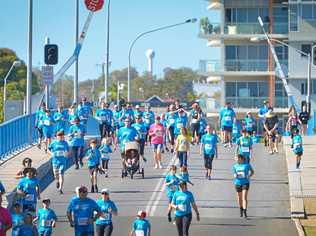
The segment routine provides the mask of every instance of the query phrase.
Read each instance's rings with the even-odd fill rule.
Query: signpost
[[[42,81],[43,85],[52,85],[54,81],[54,75],[53,66],[47,65],[43,66],[42,67]]]
[[[85,0],[85,4],[88,10],[89,10],[93,12],[95,12],[101,9],[102,9],[104,2],[104,0]]]

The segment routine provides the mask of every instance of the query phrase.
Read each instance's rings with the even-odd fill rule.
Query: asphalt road
[[[289,236],[297,235],[295,225],[290,219],[288,183],[285,161],[283,154],[270,156],[261,144],[256,144],[253,166],[255,171],[249,194],[249,200],[248,219],[240,219],[239,214],[239,209],[232,180],[231,168],[234,163],[233,157],[234,149],[224,148],[220,145],[219,152],[219,158],[214,161],[213,179],[210,181],[205,179],[205,175],[202,158],[197,154],[198,148],[193,146],[189,161],[189,172],[194,186],[188,188],[194,193],[201,216],[201,222],[193,221],[190,230],[191,235],[197,235],[201,236],[208,235],[230,235],[239,236],[251,235],[278,236],[285,235]],[[119,211],[119,216],[114,218],[114,236],[127,235],[131,224],[138,210],[147,210],[153,229],[152,235],[177,235],[175,225],[168,223],[166,215],[167,205],[166,193],[163,189],[163,175],[166,170],[167,165],[176,161],[169,152],[163,155],[164,170],[154,170],[151,155],[151,151],[147,146],[146,155],[148,162],[144,164],[145,172],[145,179],[135,175],[134,179],[127,178],[121,179],[121,165],[117,151],[113,156],[110,162],[110,169],[109,178],[105,178],[103,175],[99,176],[99,189],[106,187],[111,190],[111,199],[117,204]],[[42,197],[50,197],[52,201],[52,208],[56,211],[59,221],[53,235],[61,236],[74,234],[66,219],[65,212],[71,198],[75,195],[74,191],[75,187],[84,184],[90,189],[88,170],[86,166],[79,170],[69,169],[65,175],[64,195],[58,195],[54,182],[42,193]],[[89,192],[89,197],[97,199],[99,194]]]

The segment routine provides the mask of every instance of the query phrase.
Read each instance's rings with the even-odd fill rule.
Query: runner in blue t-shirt
[[[295,134],[292,140],[293,151],[296,156],[296,167],[298,170],[299,166],[300,168],[301,158],[303,154],[303,144],[301,135],[299,133],[299,129],[296,129]]]
[[[50,203],[50,199],[46,198],[42,200],[43,206],[43,208],[39,209],[38,210],[36,217],[33,221],[34,222],[38,222],[37,224],[38,228],[38,232],[40,236],[51,236],[52,234],[53,228],[57,227],[56,226],[57,217],[54,211],[50,207],[49,209]]]
[[[79,118],[80,119],[80,123],[86,127],[89,116],[92,115],[93,112],[92,111],[91,105],[88,103],[86,98],[84,97],[77,107],[76,114]]]
[[[72,198],[68,206],[67,211],[67,217],[71,227],[74,227],[75,236],[83,236],[81,235],[90,236],[94,236],[94,220],[102,215],[101,209],[95,201],[87,197],[88,193],[87,189],[84,185],[78,188],[78,197]]]
[[[54,136],[54,120],[52,115],[50,111],[51,110],[46,110],[45,113],[42,118],[43,126],[43,132],[45,140],[45,152],[47,152],[49,144],[50,144],[52,139]]]
[[[240,207],[240,217],[244,217],[247,218],[248,192],[250,185],[250,177],[254,175],[254,171],[251,165],[247,163],[246,164],[246,159],[243,155],[239,154],[238,157],[237,163],[232,168],[234,176],[234,183],[237,193],[238,203]]]
[[[212,128],[210,125],[207,125],[206,128],[207,133],[206,134],[202,136],[201,141],[200,150],[200,154],[201,156],[203,152],[204,161],[204,165],[206,170],[206,178],[210,180],[211,180],[212,165],[214,157],[217,156],[217,149],[218,137],[215,132],[214,134]]]
[[[246,129],[243,129],[242,132],[242,136],[237,140],[236,153],[238,157],[238,153],[239,154],[243,155],[246,159],[246,163],[250,163],[250,159],[252,159],[252,146],[253,144],[252,139],[249,135]]]
[[[172,209],[170,204],[171,204],[174,193],[179,190],[179,179],[176,174],[177,168],[175,165],[172,165],[169,170],[169,173],[166,175],[165,180],[165,184],[167,191],[167,196],[169,201],[168,214],[168,221],[171,222],[171,215]]]
[[[132,229],[130,233],[130,236],[151,236],[151,226],[150,222],[146,219],[146,212],[142,211],[139,211],[137,215],[137,216],[136,220],[132,223]]]
[[[43,139],[43,121],[42,121],[44,114],[45,116],[46,104],[43,102],[36,112],[35,117],[35,128],[37,129],[38,133],[38,142],[37,147],[40,148],[41,148],[41,144]]]
[[[107,189],[103,189],[101,190],[102,198],[97,200],[96,202],[99,207],[100,207],[101,211],[101,215],[96,221],[96,227],[97,235],[100,235],[111,236],[113,230],[112,217],[113,215],[116,216],[118,215],[118,210],[114,202],[110,200],[110,191]]]
[[[187,189],[187,183],[183,181],[179,183],[180,189],[180,190],[176,192],[175,193],[172,200],[171,207],[175,209],[176,224],[179,236],[180,235],[189,235],[189,230],[192,219],[192,208],[193,208],[196,214],[196,218],[198,222],[200,219],[199,212],[192,193]]]
[[[136,129],[138,133],[139,139],[139,152],[143,160],[146,161],[145,157],[144,156],[144,151],[146,140],[147,135],[148,131],[146,124],[142,121],[142,117],[138,115],[137,117],[136,115],[136,123],[132,124],[132,127]]]
[[[250,136],[253,135],[253,134],[256,130],[256,119],[253,117],[251,112],[249,111],[248,111],[246,116],[243,121],[243,128],[246,129],[246,130]]]
[[[113,153],[110,142],[111,140],[110,136],[105,138],[103,138],[101,142],[101,147],[100,145],[99,150],[101,154],[101,163],[102,169],[105,174],[106,179],[108,176],[109,163],[110,159],[110,154]]]
[[[232,135],[233,123],[236,117],[235,113],[230,102],[227,102],[225,107],[220,111],[220,118],[219,116],[220,124],[221,128],[223,132],[224,145],[225,147],[228,145],[230,146],[228,147],[232,147]]]
[[[22,205],[20,203],[16,203],[13,205],[12,222],[12,236],[18,236],[18,231],[20,227],[24,224],[24,215],[22,211]]]
[[[38,236],[38,231],[36,227],[33,223],[33,215],[30,213],[26,213],[24,217],[24,224],[23,224],[17,228],[16,233],[16,235],[21,236]]]
[[[63,110],[63,107],[58,107],[58,110],[54,113],[53,117],[55,124],[55,128],[54,132],[57,133],[59,131],[64,131],[65,134],[67,130],[66,131],[67,126],[66,128],[68,117],[67,112]]]
[[[36,169],[34,168],[27,168],[25,169],[26,177],[22,178],[19,182],[17,186],[17,192],[22,198],[23,211],[24,213],[28,212],[35,213],[36,210],[37,200],[40,200],[40,195],[39,182],[37,178],[35,177]]]
[[[99,149],[97,147],[97,141],[96,139],[92,139],[89,143],[90,147],[86,152],[87,163],[89,170],[91,186],[91,193],[98,192],[97,179],[97,175],[100,168],[99,166],[101,161],[101,153]]]
[[[171,146],[171,153],[175,152],[174,151],[175,139],[175,126],[176,120],[179,116],[178,112],[173,104],[172,103],[169,107],[167,114],[166,112],[167,126],[167,134],[169,142]]]
[[[67,158],[69,155],[69,147],[68,143],[64,140],[64,132],[62,131],[58,131],[56,135],[57,135],[57,139],[52,142],[48,148],[50,156],[51,154],[52,159],[52,163],[54,175],[56,182],[56,187],[61,195],[62,194],[63,194],[62,188],[63,189],[64,178],[64,174],[67,164]]]
[[[80,124],[80,120],[77,116],[74,120],[75,124],[70,127],[68,137],[69,135],[69,143],[72,148],[72,153],[74,157],[75,161],[75,165],[76,165],[75,169],[79,169],[79,163],[82,168],[83,164],[82,160],[84,153],[84,137],[86,133],[86,128],[82,125]]]
[[[102,101],[101,106],[96,112],[96,118],[99,122],[99,127],[101,138],[103,138],[107,136],[111,136],[112,130],[113,117],[113,113],[112,110],[109,109],[109,104]]]

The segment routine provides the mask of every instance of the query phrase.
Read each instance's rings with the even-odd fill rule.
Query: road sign
[[[42,66],[42,81],[43,85],[52,85],[54,81],[54,77],[53,66],[45,65],[47,66]]]
[[[88,10],[89,10],[93,12],[95,12],[101,9],[102,9],[104,2],[104,0],[85,0],[85,4]]]

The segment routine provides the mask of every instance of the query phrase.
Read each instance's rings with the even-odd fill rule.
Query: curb
[[[306,235],[301,223],[299,219],[293,219],[294,222],[297,229],[298,235],[300,236],[304,236]]]

